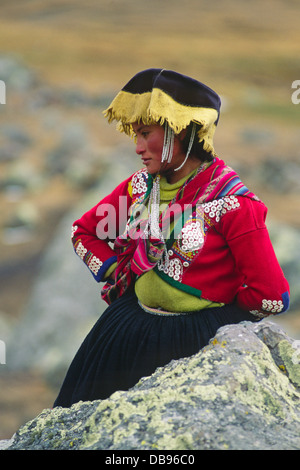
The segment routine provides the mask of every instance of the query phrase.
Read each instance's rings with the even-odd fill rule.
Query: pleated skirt
[[[104,312],[86,337],[75,356],[68,370],[60,391],[53,406],[69,407],[80,400],[87,401],[107,398],[114,392],[118,390],[127,390],[132,387],[143,377],[151,375],[157,367],[164,366],[172,360],[191,356],[207,345],[220,327],[229,324],[234,324],[244,321],[257,321],[253,315],[232,305],[205,309],[196,312],[172,315],[150,313],[140,306],[135,294],[128,293],[112,303]]]

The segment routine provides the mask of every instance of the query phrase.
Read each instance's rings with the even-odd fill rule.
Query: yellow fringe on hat
[[[109,106],[103,113],[110,123],[115,119],[119,124],[118,129],[128,135],[133,136],[132,124],[136,122],[142,122],[147,125],[156,124],[163,125],[166,120],[173,131],[178,134],[192,122],[200,124],[201,128],[198,134],[199,142],[203,142],[203,148],[208,152],[214,153],[213,142],[213,137],[215,132],[218,113],[216,109],[201,107],[194,107],[181,104],[177,102],[167,94],[155,87],[151,92],[147,92],[140,94],[134,94],[124,91],[120,91]]]

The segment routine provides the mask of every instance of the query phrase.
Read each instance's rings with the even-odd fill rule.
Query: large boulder
[[[253,324],[246,322],[221,328],[208,346],[192,357],[174,361],[162,368],[158,368],[152,376],[141,379],[137,385],[128,391],[116,391],[109,399],[90,402],[80,402],[69,409],[62,408],[48,409],[19,429],[11,440],[1,444],[9,450],[72,449],[129,450],[226,450],[271,450],[280,449],[291,450],[300,449],[300,356],[299,341],[293,340],[274,323],[264,322]]]

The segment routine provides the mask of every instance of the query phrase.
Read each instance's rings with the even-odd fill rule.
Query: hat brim
[[[128,135],[133,136],[132,124],[136,122],[142,122],[147,125],[157,124],[162,125],[166,122],[174,130],[175,134],[178,134],[192,122],[199,124],[201,126],[198,135],[199,142],[203,142],[203,147],[206,152],[214,153],[213,143],[213,139],[219,115],[216,109],[209,107],[191,106],[180,103],[162,90],[158,88],[153,88],[152,90],[142,93],[133,93],[123,90],[119,92],[110,105],[103,113],[110,123],[114,120],[118,122],[118,129]]]

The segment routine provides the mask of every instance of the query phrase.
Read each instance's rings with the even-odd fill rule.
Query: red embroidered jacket
[[[168,268],[158,265],[154,268],[159,276],[177,288],[194,295],[219,303],[235,303],[242,308],[260,317],[287,311],[289,304],[289,286],[276,257],[265,223],[267,208],[261,201],[244,195],[228,194],[211,201],[198,204],[194,216],[187,221],[176,238],[167,240],[169,263]],[[129,208],[137,202],[143,200],[147,187],[147,170],[140,170],[123,182],[106,197],[74,223],[72,238],[75,250],[88,267],[97,281],[103,281],[108,268],[118,259],[112,244],[117,236],[124,232],[127,220]],[[210,182],[213,177],[214,165],[201,175],[202,181]]]

